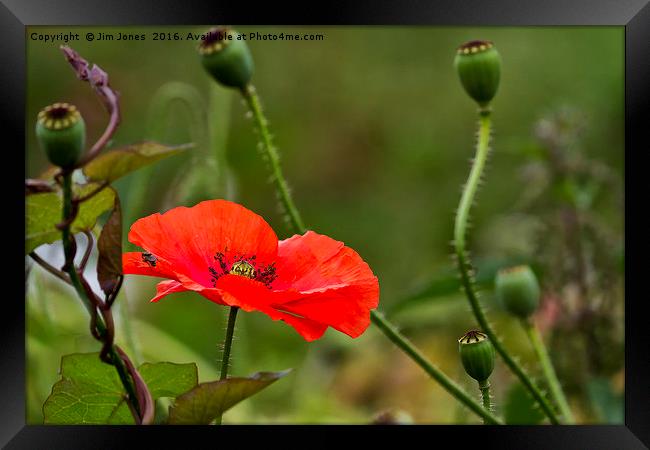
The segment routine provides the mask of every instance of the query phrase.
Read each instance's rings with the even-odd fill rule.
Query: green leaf
[[[289,373],[291,369],[280,372],[262,372],[256,373],[246,378],[233,378],[200,384],[191,390],[176,398],[174,405],[170,407],[169,418],[169,424],[209,424],[218,416],[241,401],[253,395]]]
[[[153,163],[164,158],[175,155],[189,148],[193,147],[193,143],[174,147],[167,146],[153,142],[144,142],[109,151],[98,156],[87,164],[83,169],[83,171],[87,178],[92,181],[104,181],[111,182],[128,174],[140,168]]]
[[[62,221],[63,198],[61,192],[54,192],[30,195],[26,197],[26,225],[25,248],[26,254],[43,244],[55,242],[61,238],[61,231],[56,228],[56,224]],[[73,233],[92,229],[99,216],[113,207],[115,195],[115,191],[108,187],[81,204],[76,218],[71,227]],[[82,196],[89,193],[98,187],[97,182],[75,187],[75,195]]]
[[[99,253],[97,267],[97,275],[100,286],[106,295],[112,294],[122,274],[122,218],[119,198],[116,194],[115,198],[113,211],[102,229],[97,245]]]
[[[163,397],[176,397],[198,385],[198,370],[196,364],[192,363],[180,364],[165,362],[159,363],[145,363],[140,366],[138,370],[147,385],[154,400]]]
[[[504,405],[504,418],[507,424],[523,424],[533,425],[542,422],[545,416],[527,390],[521,383],[515,382],[510,387],[506,395],[506,399]]]
[[[44,424],[135,424],[125,399],[125,392],[114,367],[104,363],[99,359],[99,353],[64,355],[61,360],[61,380],[54,384],[52,392],[43,405]],[[163,363],[144,364],[140,367],[139,371],[148,387],[154,400],[164,396],[174,396],[183,391],[196,385],[198,378],[196,365],[192,363],[186,364]]]

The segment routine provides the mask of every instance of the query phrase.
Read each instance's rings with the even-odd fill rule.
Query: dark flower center
[[[79,112],[75,106],[67,103],[54,103],[54,104],[46,107],[39,112],[37,120],[48,129],[57,130],[67,129],[79,121],[81,117]]]
[[[230,35],[231,31],[228,27],[217,27],[209,30],[205,38],[201,42],[199,46],[199,53],[206,55],[221,51],[229,42],[228,36]]]
[[[241,276],[258,281],[262,283],[269,288],[271,288],[271,283],[277,278],[276,269],[274,263],[267,265],[261,265],[256,262],[256,255],[247,256],[245,255],[238,255],[233,258],[225,256],[228,251],[226,248],[224,252],[217,252],[214,258],[217,263],[217,267],[209,267],[208,269],[212,278],[211,281],[214,287],[218,279],[224,275],[229,274]]]
[[[459,339],[459,343],[464,344],[468,344],[481,342],[487,339],[487,335],[479,331],[475,330],[471,330],[464,335]]]
[[[464,44],[458,48],[458,53],[467,55],[468,54],[473,54],[485,51],[493,47],[493,43],[490,41],[473,40]]]

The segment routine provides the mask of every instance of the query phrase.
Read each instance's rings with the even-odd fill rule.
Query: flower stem
[[[553,424],[559,423],[558,418],[552,406],[529,376],[515,359],[511,356],[495,333],[488,321],[480,303],[474,287],[471,272],[471,263],[465,249],[465,237],[469,213],[476,194],[483,170],[485,166],[489,150],[489,143],[491,128],[491,113],[489,109],[480,109],[479,114],[479,129],[476,153],[467,183],[463,190],[454,225],[454,244],[462,286],[471,306],[474,315],[483,332],[487,334],[496,350],[510,369],[530,392]]]
[[[490,385],[489,380],[486,380],[478,382],[482,400],[483,408],[487,411],[492,412],[491,396],[490,391]],[[488,424],[488,422],[484,420],[484,424]]]
[[[230,356],[232,344],[234,333],[235,324],[237,313],[239,309],[238,307],[230,307],[226,334],[224,344],[220,377],[220,380],[223,380],[227,378],[229,363]]]
[[[538,358],[548,385],[553,396],[565,421],[570,424],[574,424],[575,420],[559,381],[548,353],[538,328],[529,320],[522,320],[521,322],[524,329]]]
[[[234,333],[236,318],[239,308],[231,305],[229,312],[226,334],[224,341],[223,353],[221,367],[220,380],[224,380],[227,379],[228,373],[229,363]],[[222,423],[222,415],[219,415],[216,420],[217,425]]]
[[[502,420],[495,416],[488,408],[484,408],[457,384],[432,363],[404,336],[380,313],[376,311],[371,311],[371,318],[373,323],[395,344],[410,357],[448,392],[455,398],[483,419],[484,423],[497,424],[503,424]]]
[[[255,89],[250,83],[240,91],[241,92],[252,114],[261,136],[261,142],[265,153],[271,166],[274,181],[280,200],[289,219],[295,231],[299,233],[304,233],[306,229],[301,217],[293,201],[286,181],[282,173],[278,152],[272,142],[271,135],[268,128],[268,122],[263,113],[260,101]]]
[[[499,424],[503,423],[499,418],[488,412],[459,386],[426,358],[423,354],[418,351],[408,339],[399,332],[395,326],[380,313],[374,310],[370,312],[372,322],[394,343],[449,392],[463,404],[490,423]],[[282,171],[277,150],[273,145],[268,127],[268,122],[263,114],[258,95],[252,85],[247,85],[241,92],[249,107],[261,135],[263,148],[270,162],[277,191],[290,221],[293,231],[300,234],[305,232],[306,228],[294,203],[285,178]],[[221,423],[219,418],[216,423]]]

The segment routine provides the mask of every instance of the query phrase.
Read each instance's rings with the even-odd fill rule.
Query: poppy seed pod
[[[464,44],[458,48],[454,63],[462,84],[468,95],[473,99],[482,107],[486,107],[494,97],[498,88],[500,77],[501,57],[491,41],[471,41]]]
[[[528,318],[537,308],[539,303],[540,293],[540,288],[537,279],[535,275],[529,266],[517,266],[510,268],[500,270],[497,274],[495,284],[496,294],[507,311],[521,318]]]
[[[36,125],[36,136],[41,146],[45,151],[51,163],[62,168],[71,168],[78,162],[83,152],[85,144],[85,123],[77,108],[73,105],[66,103],[55,103],[46,107],[39,112]]]
[[[214,79],[225,86],[243,89],[251,79],[254,68],[253,60],[247,45],[238,32],[224,27],[210,29],[198,48],[203,66]]]
[[[462,363],[467,374],[479,382],[487,381],[493,370],[495,362],[495,350],[487,335],[475,330],[468,332],[459,339],[459,351]]]

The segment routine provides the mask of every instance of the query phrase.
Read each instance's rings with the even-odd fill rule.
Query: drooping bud
[[[497,274],[495,282],[495,290],[497,296],[506,310],[520,318],[527,318],[536,310],[539,304],[540,294],[540,288],[536,276],[529,266],[524,265],[500,270]]]
[[[459,47],[454,61],[454,65],[457,71],[463,86],[468,95],[478,103],[480,107],[486,107],[496,94],[499,85],[501,64],[501,57],[491,41],[470,41]]]
[[[231,29],[224,27],[216,27],[208,31],[205,38],[201,42],[199,49],[203,66],[214,79],[225,86],[243,89],[251,79],[254,68],[253,60],[247,45],[242,35]]]
[[[37,118],[36,131],[37,138],[51,163],[62,168],[72,168],[80,159],[83,153],[85,144],[85,123],[77,108],[73,105],[66,103],[55,103],[40,110]]]
[[[495,363],[495,350],[487,335],[475,330],[468,332],[459,339],[459,351],[462,363],[466,373],[477,381],[482,382],[487,380],[493,371]]]

